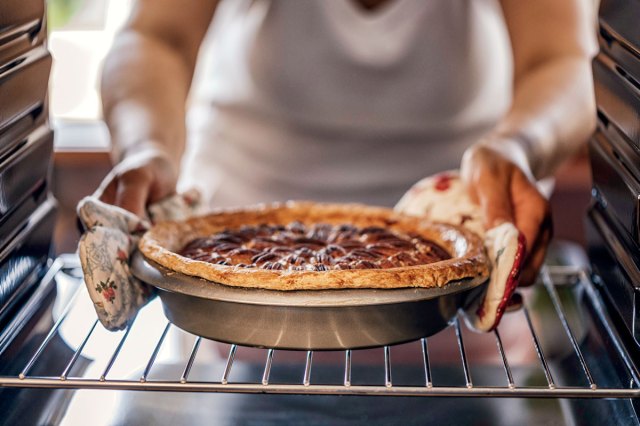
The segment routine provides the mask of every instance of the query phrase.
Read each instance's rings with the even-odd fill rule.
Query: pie
[[[277,290],[307,290],[367,288],[440,287],[454,280],[489,276],[489,264],[480,238],[472,232],[456,226],[430,222],[393,212],[389,209],[355,204],[326,204],[307,202],[288,202],[230,210],[220,210],[208,215],[182,221],[164,222],[153,227],[140,239],[139,248],[147,258],[171,270],[226,285]]]

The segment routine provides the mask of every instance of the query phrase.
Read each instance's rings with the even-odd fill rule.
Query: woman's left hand
[[[466,185],[472,200],[480,206],[483,213],[486,230],[505,222],[512,222],[524,236],[526,241],[526,255],[524,267],[520,276],[520,285],[532,285],[544,260],[547,248],[552,235],[552,225],[548,200],[544,197],[522,169],[501,152],[488,146],[476,145],[467,150],[461,163],[461,176]]]

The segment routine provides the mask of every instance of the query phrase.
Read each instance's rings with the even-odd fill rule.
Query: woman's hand
[[[146,150],[129,155],[117,165],[113,169],[103,180],[97,192],[100,200],[123,208],[134,213],[140,217],[146,217],[146,207],[151,204],[174,193],[176,188],[177,178],[177,170],[166,154],[155,150]]]
[[[499,151],[488,146],[476,145],[467,150],[463,158],[461,169],[461,175],[466,184],[471,197],[482,209],[487,230],[506,221],[513,223],[526,238],[526,255],[524,267],[520,276],[520,285],[532,285],[544,260],[552,230],[549,203],[521,168]]]

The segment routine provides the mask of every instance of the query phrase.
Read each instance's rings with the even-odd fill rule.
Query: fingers
[[[120,174],[114,171],[105,178],[95,194],[102,201],[106,203],[121,207],[141,217],[144,217],[149,196],[151,182],[151,178],[145,176],[145,174],[135,170]]]
[[[144,217],[146,214],[146,208],[149,192],[149,186],[150,182],[143,180],[138,180],[124,175],[119,181],[119,183],[116,194],[114,205],[121,207],[135,214],[140,217]]]
[[[532,182],[520,171],[517,169],[513,172],[510,197],[513,204],[515,224],[519,231],[524,234],[526,241],[526,249],[529,256],[533,256],[534,250],[534,246],[538,241],[545,224],[550,228],[550,214],[549,203],[540,193]]]
[[[505,187],[503,182],[493,179],[486,179],[476,190],[479,203],[485,216],[485,226],[487,229],[492,228],[504,222],[513,222],[513,210],[510,200],[508,187]]]
[[[176,180],[176,171],[163,156],[144,155],[130,157],[117,165],[102,182],[95,194],[101,201],[121,207],[141,217],[146,217],[146,206],[155,202],[175,192]]]
[[[461,168],[462,176],[466,183],[473,201],[480,205],[485,217],[485,228],[492,228],[505,221],[512,222],[525,237],[527,255],[520,277],[520,285],[528,285],[533,283],[545,258],[547,247],[552,235],[552,231],[549,204],[536,187],[518,167],[486,147],[479,146],[472,148],[465,153]]]
[[[548,201],[543,197],[532,182],[520,171],[515,171],[512,180],[512,197],[515,213],[515,226],[525,235],[527,256],[520,278],[520,285],[525,286],[533,284],[544,261],[548,245],[552,235],[552,224],[549,205]]]
[[[519,284],[522,286],[529,286],[535,283],[538,274],[546,256],[548,246],[553,234],[550,217],[549,219],[544,221],[537,240],[534,245],[531,253],[527,258],[523,269],[520,275]]]
[[[161,175],[153,179],[149,187],[148,198],[148,204],[152,204],[165,198],[176,193],[176,182],[171,175]]]
[[[511,164],[499,160],[495,153],[485,148],[479,147],[468,152],[463,159],[462,176],[466,183],[471,197],[474,202],[480,205],[484,215],[485,226],[488,230],[504,222],[514,222],[514,212],[511,200],[510,185]]]

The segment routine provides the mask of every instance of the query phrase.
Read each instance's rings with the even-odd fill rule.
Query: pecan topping
[[[262,253],[258,254],[251,258],[252,263],[256,263],[257,264],[262,263],[267,261],[271,261],[280,258],[277,254],[269,252],[265,252],[267,253]]]
[[[235,230],[228,229],[209,237],[199,238],[188,243],[179,253],[192,259],[237,268],[261,268],[267,270],[316,271],[359,269],[383,269],[431,263],[451,258],[445,249],[416,233],[404,234],[382,227],[374,226],[359,228],[349,224],[339,225],[322,224],[306,225],[300,222],[293,222],[285,226],[264,224],[253,226],[244,226]]]

